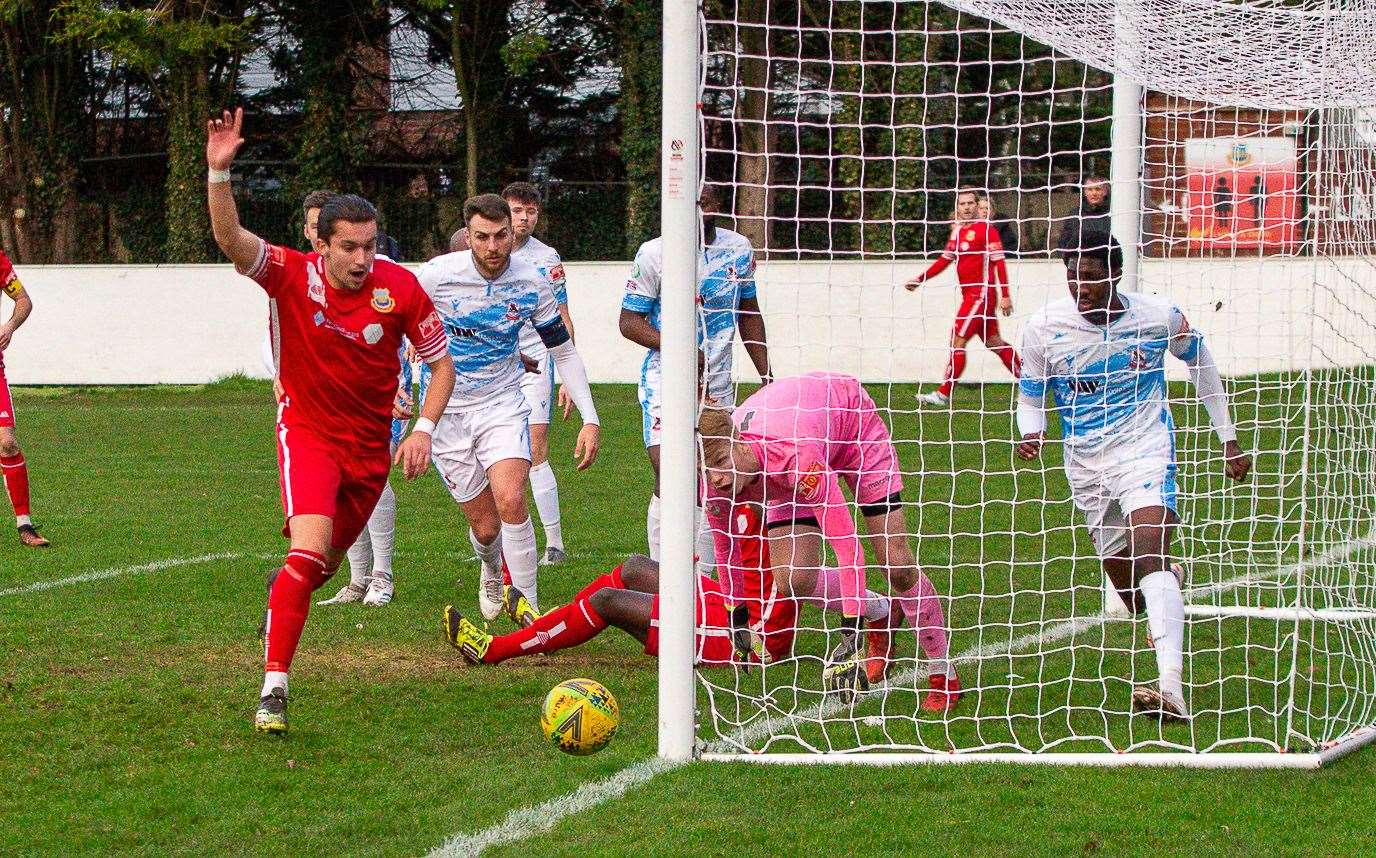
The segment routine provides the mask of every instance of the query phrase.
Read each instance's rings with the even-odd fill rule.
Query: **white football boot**
[[[391,603],[394,593],[394,581],[391,571],[374,570],[367,591],[363,598],[363,605],[371,607],[381,607]]]

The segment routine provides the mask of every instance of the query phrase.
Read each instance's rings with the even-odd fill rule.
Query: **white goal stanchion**
[[[938,2],[723,0],[703,5],[666,0],[664,95],[664,515],[660,754],[782,763],[1040,762],[1061,764],[1316,767],[1376,739],[1376,213],[1376,98],[1375,0],[1237,4],[1223,0],[945,0]],[[695,323],[689,305],[702,256],[695,199],[699,181],[718,186],[730,226],[752,243],[775,377],[822,370],[859,377],[892,439],[902,478],[903,539],[934,590],[905,603],[917,612],[900,630],[887,678],[851,699],[828,693],[822,672],[841,637],[842,618],[802,591],[794,646],[784,657],[691,668]],[[972,335],[963,352],[968,365],[945,407],[918,401],[947,378],[959,291],[949,268],[911,293],[902,287],[978,222],[1005,243],[1013,315],[996,317],[1004,340],[1016,346],[1030,316],[1067,292],[1065,266],[1055,251],[1067,230],[1108,228],[1124,249],[1124,291],[1164,297],[1204,336],[1220,372],[1252,471],[1244,483],[1226,477],[1221,443],[1182,363],[1166,356],[1175,468],[1167,480],[1180,521],[1171,546],[1185,601],[1182,682],[1191,720],[1165,724],[1132,712],[1132,691],[1159,679],[1148,618],[1130,614],[1107,582],[1067,478],[1056,420],[1039,460],[1024,463],[1015,452],[1017,387],[999,357]],[[948,713],[925,710],[931,672],[946,674],[938,641],[914,631],[936,601],[947,633],[946,657],[964,695]],[[868,547],[868,589],[892,601],[901,575]],[[958,217],[957,189],[972,188],[991,211]],[[754,391],[755,375],[737,348],[738,403]],[[818,565],[837,566],[836,554],[823,550]],[[850,496],[858,533],[867,526]],[[1106,199],[1085,191],[1102,180]]]

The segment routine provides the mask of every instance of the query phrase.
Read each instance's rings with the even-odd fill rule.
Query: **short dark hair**
[[[311,209],[320,209],[336,195],[334,191],[320,189],[311,191],[304,197],[302,205],[304,217]]]
[[[510,220],[511,214],[510,207],[504,198],[496,194],[489,193],[468,198],[465,202],[463,208],[463,222],[467,226],[475,215],[480,215],[491,221]]]
[[[518,181],[508,184],[502,192],[501,197],[506,200],[515,200],[524,204],[541,205],[542,201],[541,195],[537,188],[530,183]]]
[[[1124,268],[1122,247],[1110,233],[1102,230],[1086,229],[1077,220],[1071,228],[1063,233],[1057,247],[1063,261],[1067,266],[1071,265],[1073,258],[1086,257],[1098,260],[1104,265],[1111,279],[1115,281],[1122,275]]]
[[[337,222],[342,221],[358,224],[378,221],[378,212],[371,202],[360,196],[352,194],[338,194],[333,196],[321,206],[317,229],[317,237],[328,242],[332,235]]]
[[[962,185],[957,188],[956,195],[957,201],[961,195],[970,194],[974,195],[977,201],[988,198],[986,192],[981,188],[971,185]]]

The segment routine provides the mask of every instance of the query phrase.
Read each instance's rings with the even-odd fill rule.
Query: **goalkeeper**
[[[818,372],[773,381],[749,397],[733,413],[704,408],[699,423],[707,486],[706,516],[716,534],[727,530],[721,498],[765,504],[765,524],[778,587],[791,596],[838,606],[843,616],[842,638],[830,655],[825,674],[828,686],[844,695],[884,677],[893,655],[893,632],[906,619],[912,623],[925,655],[933,662],[924,710],[942,712],[953,708],[960,694],[960,683],[948,656],[948,637],[940,596],[919,568],[908,541],[901,497],[903,485],[891,436],[874,403],[857,379],[846,375]],[[879,565],[886,570],[895,598],[881,601],[868,597],[865,587],[865,559],[851,508],[840,488],[842,479],[851,487]],[[869,622],[868,658],[859,652],[858,636],[862,616]],[[824,537],[837,557],[836,569],[822,567],[822,544]]]
[[[1129,605],[1146,613],[1158,664],[1159,684],[1138,686],[1132,693],[1132,710],[1170,721],[1187,721],[1190,713],[1182,691],[1184,610],[1181,583],[1170,565],[1170,553],[1176,523],[1176,466],[1163,360],[1168,351],[1185,363],[1224,450],[1225,472],[1233,481],[1247,478],[1252,460],[1238,445],[1222,380],[1201,333],[1192,329],[1180,310],[1162,297],[1118,291],[1123,251],[1107,232],[1083,232],[1062,249],[1071,297],[1051,302],[1030,318],[1023,332],[1018,427],[1022,438],[1017,451],[1025,461],[1038,458],[1046,436],[1044,397],[1049,385],[1062,422],[1065,469],[1075,505],[1083,514],[1104,570]]]

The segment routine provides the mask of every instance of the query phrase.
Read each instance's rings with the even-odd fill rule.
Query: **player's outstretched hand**
[[[211,169],[226,170],[230,168],[239,149],[245,141],[241,135],[243,111],[241,106],[232,114],[227,110],[223,111],[222,118],[207,121],[207,141],[206,152],[208,165]]]
[[[576,442],[574,454],[578,462],[576,469],[580,471],[587,469],[596,461],[600,450],[600,427],[596,424],[585,424],[580,431]]]
[[[916,290],[924,281],[923,275],[919,275],[907,281],[904,285],[905,289],[911,292]]]
[[[1017,448],[1018,455],[1025,460],[1031,460],[1035,459],[1039,456],[1045,437],[1044,433],[1033,433],[1024,435]]]
[[[1248,476],[1252,466],[1252,458],[1243,451],[1238,443],[1234,440],[1224,444],[1225,466],[1225,472],[1227,476],[1236,481],[1244,481]]]
[[[272,380],[273,391],[275,400],[280,401],[284,395],[284,390],[279,377],[274,377]]]
[[[408,480],[412,480],[424,473],[429,462],[431,453],[431,437],[429,433],[412,431],[401,443],[394,456],[394,463],[402,466],[404,476]]]
[[[999,304],[999,309],[1003,314],[1006,317],[1011,315],[1013,311],[1013,304],[1010,297],[1000,297]]]
[[[7,324],[5,325],[0,325],[0,353],[8,348],[12,339],[13,329]]]
[[[557,396],[557,403],[562,412],[562,419],[567,420],[571,414],[575,404],[571,396],[564,385],[560,385]]]
[[[535,359],[522,352],[519,355],[525,372],[532,374],[539,373],[539,362]]]

